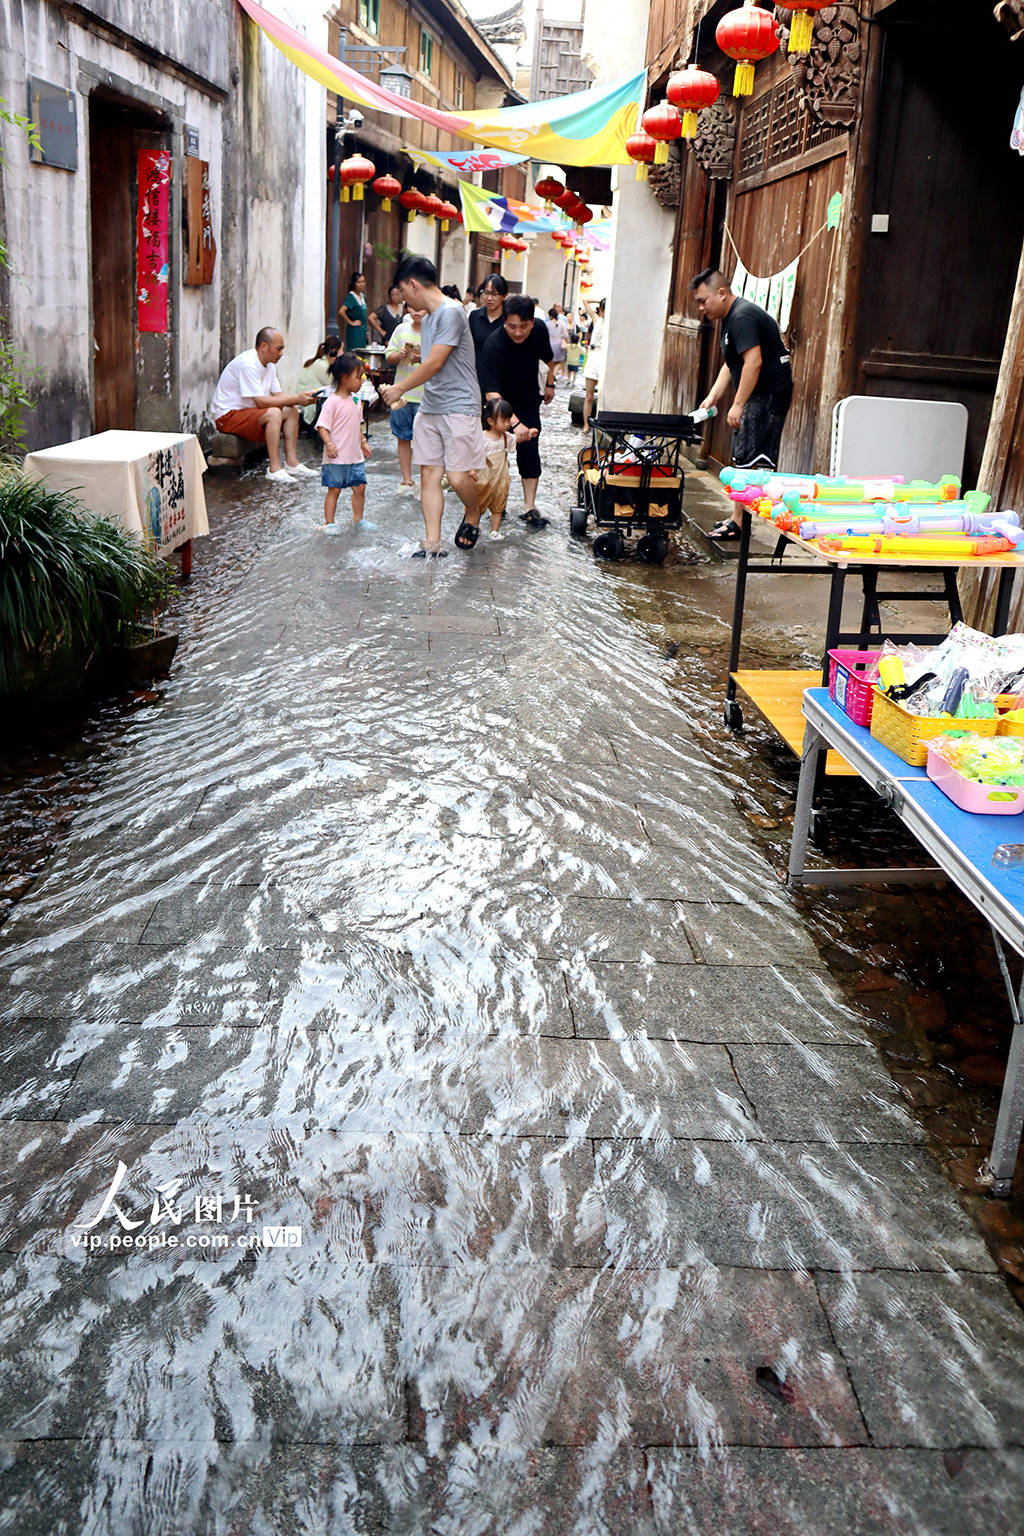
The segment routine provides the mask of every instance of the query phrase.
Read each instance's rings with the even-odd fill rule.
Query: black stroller
[[[683,442],[701,442],[704,428],[687,415],[660,415],[601,411],[592,422],[592,441],[578,453],[577,502],[570,514],[570,532],[574,538],[584,538],[591,516],[599,532],[592,549],[597,558],[620,559],[626,550],[625,537],[639,531],[636,553],[648,563],[662,564],[668,551],[668,533],[682,526],[683,473],[679,463]]]

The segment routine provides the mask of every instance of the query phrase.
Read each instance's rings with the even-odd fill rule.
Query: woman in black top
[[[504,301],[508,291],[507,281],[499,274],[493,273],[485,279],[478,292],[479,307],[469,313],[468,320],[474,343],[478,377],[483,349],[490,336],[504,323]]]

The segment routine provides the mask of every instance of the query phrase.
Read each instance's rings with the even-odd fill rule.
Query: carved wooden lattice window
[[[799,83],[788,75],[760,97],[745,106],[740,121],[739,180],[757,175],[794,158],[819,145],[843,136],[847,132],[844,126],[823,124],[801,106]]]

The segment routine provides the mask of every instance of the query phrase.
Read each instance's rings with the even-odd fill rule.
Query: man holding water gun
[[[734,466],[750,469],[776,469],[782,431],[791,403],[793,385],[789,354],[777,323],[763,308],[735,295],[723,273],[711,267],[697,274],[690,283],[700,317],[721,322],[722,368],[700,409],[716,407],[732,381],[736,393],[726,419],[734,432],[732,456]],[[742,510],[737,503],[734,514],[717,525],[709,536],[715,540],[727,540],[740,537]]]

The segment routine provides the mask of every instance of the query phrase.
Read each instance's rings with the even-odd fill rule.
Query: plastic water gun
[[[920,517],[914,512],[890,510],[883,519],[883,532],[888,536],[918,537],[950,532],[958,534],[985,535],[1006,538],[1017,547],[1024,545],[1024,532],[1019,525],[1019,516],[1015,513],[980,515],[968,512],[955,514],[944,518]]]
[[[932,503],[957,500],[960,493],[961,483],[958,477],[948,476],[936,483],[917,481],[908,484],[889,479],[874,479],[840,485],[818,485],[804,494],[804,499],[827,502],[862,502],[873,501],[889,503],[899,502]]]
[[[981,491],[968,491],[960,501],[916,505],[910,513],[905,503],[875,504],[857,504],[841,506],[814,503],[810,504],[788,493],[784,496],[782,505],[773,509],[772,516],[781,531],[794,531],[808,520],[818,525],[830,524],[843,529],[854,520],[861,521],[876,519],[881,523],[885,518],[916,517],[922,524],[957,517],[983,518],[992,498]],[[1003,513],[1003,517],[1017,522],[1017,513]],[[987,531],[981,527],[964,531]],[[876,531],[886,531],[880,526]]]
[[[1013,551],[1016,547],[1010,539],[999,537],[972,537],[948,535],[944,537],[913,538],[878,536],[821,537],[817,539],[818,546],[826,553],[846,553],[871,555],[944,557],[955,559],[996,555]]]
[[[750,488],[766,487],[770,484],[779,483],[785,490],[799,490],[805,486],[814,486],[822,477],[799,474],[791,474],[781,475],[773,470],[755,470],[726,466],[719,473],[720,482],[728,488],[741,491]],[[846,483],[837,480],[829,483]]]

